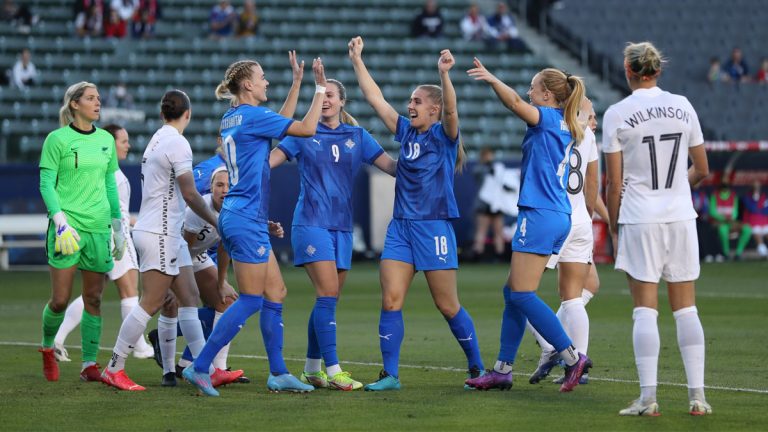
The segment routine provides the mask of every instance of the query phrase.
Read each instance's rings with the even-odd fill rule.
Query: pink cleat
[[[475,378],[466,379],[465,384],[470,387],[481,390],[488,390],[493,388],[497,388],[501,390],[509,390],[513,385],[511,372],[506,374],[500,373],[494,370],[489,370],[484,374]]]

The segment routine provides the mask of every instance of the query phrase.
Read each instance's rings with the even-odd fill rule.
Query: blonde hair
[[[624,57],[625,65],[628,70],[634,77],[645,81],[657,78],[661,72],[662,66],[666,62],[661,53],[652,43],[646,41],[638,43],[628,42],[624,50]]]
[[[585,95],[585,88],[582,78],[568,74],[560,70],[552,68],[547,68],[538,73],[541,78],[541,82],[545,89],[550,91],[554,96],[558,105],[564,109],[564,118],[574,141],[577,143],[583,139],[583,129],[579,124],[578,117],[580,104]]]
[[[74,112],[71,106],[71,102],[78,102],[83,95],[86,89],[90,88],[97,89],[96,85],[89,82],[82,81],[72,85],[67,89],[63,98],[63,104],[59,111],[59,118],[60,126],[64,127],[75,121],[74,120]]]
[[[340,118],[340,122],[343,123],[354,126],[360,126],[357,120],[345,110],[343,106],[342,106],[339,114]],[[342,102],[347,100],[346,94],[346,90],[343,84],[339,81],[335,79],[326,79],[327,83],[330,83],[336,85],[339,94],[339,98]]]
[[[225,99],[229,99],[232,105],[238,104],[238,95],[240,91],[240,86],[243,81],[251,76],[252,68],[260,66],[258,62],[251,60],[242,60],[231,64],[225,72],[225,77],[216,88],[215,93],[216,98],[220,100]]]
[[[442,114],[443,96],[443,92],[440,86],[429,84],[422,84],[417,87],[417,90],[424,90],[429,98],[436,104],[442,106],[437,119],[441,119]],[[455,172],[460,173],[462,172],[466,159],[466,154],[463,143],[463,140],[460,134],[457,152],[457,157],[455,165]]]

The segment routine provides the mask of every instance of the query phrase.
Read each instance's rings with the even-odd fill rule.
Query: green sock
[[[750,225],[744,224],[737,243],[736,255],[741,255],[749,242],[751,238],[752,230]]]
[[[42,319],[42,328],[43,332],[42,347],[45,348],[52,348],[54,345],[54,339],[59,328],[64,319],[65,313],[63,312],[53,312],[47,303],[43,310]]]
[[[718,231],[719,237],[721,242],[722,250],[726,258],[730,253],[730,242],[729,237],[730,229],[730,225],[724,223],[718,226]]]
[[[83,362],[96,361],[99,348],[99,343],[102,330],[102,316],[94,316],[84,310],[80,327],[81,328],[82,348],[82,358]]]

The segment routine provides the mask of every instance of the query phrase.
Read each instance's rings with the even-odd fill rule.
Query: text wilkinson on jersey
[[[691,114],[682,109],[669,106],[667,107],[653,107],[643,110],[639,110],[633,114],[630,118],[624,120],[627,125],[633,128],[640,123],[655,119],[668,118],[682,120],[687,124],[690,123]]]

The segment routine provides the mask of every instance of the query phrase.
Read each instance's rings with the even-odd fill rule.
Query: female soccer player
[[[459,123],[455,92],[448,72],[456,62],[449,50],[442,50],[437,65],[442,86],[420,85],[412,92],[408,108],[408,117],[401,116],[385,99],[380,89],[369,73],[362,59],[363,41],[360,36],[349,41],[349,54],[361,89],[367,101],[401,145],[396,172],[396,186],[393,218],[389,225],[381,258],[380,275],[382,290],[382,305],[379,324],[379,339],[384,365],[378,380],[365,386],[367,391],[399,390],[401,386],[398,371],[400,350],[404,335],[402,311],[406,295],[416,271],[424,271],[435,304],[447,321],[450,328],[466,355],[470,374],[479,374],[483,367],[478,345],[477,336],[471,316],[460,305],[457,292],[456,271],[458,264],[455,236],[450,220],[459,217],[453,190],[454,170],[462,166],[464,155],[459,133]]]
[[[625,78],[633,93],[607,110],[603,120],[603,151],[606,155],[607,182],[607,204],[609,212],[611,233],[619,238],[615,268],[626,272],[634,303],[633,318],[633,343],[640,384],[641,396],[618,414],[629,416],[656,416],[660,414],[656,398],[657,372],[660,343],[657,321],[659,279],[664,279],[667,283],[670,305],[676,322],[678,343],[687,375],[690,415],[704,415],[712,413],[704,394],[704,369],[705,347],[704,334],[695,304],[695,281],[699,275],[698,242],[690,188],[706,177],[709,171],[700,124],[696,113],[687,98],[661,90],[656,84],[664,61],[659,51],[649,42],[628,44],[624,51]],[[687,158],[679,153],[687,151],[693,165],[689,170]]]
[[[363,162],[395,176],[396,163],[344,108],[347,100],[345,87],[337,80],[328,79],[321,117],[316,134],[308,138],[286,137],[270,155],[270,167],[274,168],[290,158],[298,160],[301,188],[293,220],[292,239],[295,265],[304,267],[316,290],[316,302],[309,319],[307,357],[301,380],[318,388],[328,388],[347,391],[362,388],[362,383],[352,379],[350,373],[341,370],[336,349],[336,306],[348,271],[351,267],[352,249],[352,194],[355,177]],[[324,359],[327,373],[320,369]]]
[[[120,298],[121,314],[123,321],[138,302],[138,260],[130,233],[131,221],[129,206],[131,190],[129,181],[119,168],[115,173],[115,178],[119,197],[122,219],[123,235],[127,239],[125,252],[121,260],[114,260],[114,268],[107,273],[107,277],[115,283]],[[54,351],[57,361],[70,362],[67,351],[64,345],[66,338],[73,329],[80,324],[83,314],[84,304],[82,296],[78,296],[66,309],[64,319],[54,339]],[[103,128],[114,137],[118,161],[126,160],[130,146],[128,133],[123,127],[111,123]],[[136,348],[133,354],[136,358],[150,358],[154,356],[154,350],[142,336],[137,341]]]
[[[122,259],[126,241],[123,231],[119,199],[114,174],[118,169],[114,138],[107,132],[94,126],[100,115],[100,97],[95,84],[80,82],[69,87],[65,93],[60,111],[60,128],[50,133],[44,142],[40,163],[40,191],[50,216],[46,245],[51,282],[51,297],[43,311],[43,335],[41,349],[44,375],[48,381],[58,381],[59,370],[54,351],[54,338],[64,318],[64,312],[70,297],[76,270],[81,270],[84,305],[81,329],[83,362],[80,377],[82,381],[100,381],[100,374],[96,360],[99,348],[102,320],[100,314],[101,295],[105,285],[104,274],[113,269],[113,258]],[[90,186],[86,191],[82,185]]]
[[[110,361],[102,376],[105,383],[119,389],[132,391],[145,390],[127,376],[124,369],[126,358],[135,347],[134,342],[143,334],[150,319],[163,305],[170,289],[179,301],[178,321],[193,355],[197,355],[204,344],[204,337],[197,313],[198,291],[192,270],[192,264],[187,245],[181,235],[184,213],[187,205],[212,225],[217,224],[217,218],[196,190],[192,170],[192,153],[188,142],[182,135],[191,118],[191,108],[188,96],[180,90],[170,90],[165,93],[161,101],[161,114],[164,124],[152,137],[144,152],[142,163],[142,201],[138,219],[133,232],[134,241],[140,260],[140,270],[144,292],[139,303],[122,323]]]
[[[505,106],[529,125],[522,146],[523,151],[518,225],[512,244],[512,255],[508,279],[504,289],[505,307],[502,320],[500,353],[494,368],[485,375],[467,381],[468,385],[481,389],[497,388],[508,389],[512,386],[512,366],[524,333],[526,320],[552,345],[566,364],[566,377],[559,391],[568,392],[578,385],[580,377],[591,365],[589,358],[576,350],[554,313],[535,293],[551,254],[558,254],[571,228],[571,209],[566,190],[572,146],[582,141],[584,130],[577,118],[580,103],[586,91],[580,78],[549,68],[541,71],[533,77],[528,93],[531,103],[527,103],[513,90],[492,74],[475,57],[474,68],[469,70],[468,75],[476,80],[488,83]]]
[[[316,89],[312,104],[302,121],[294,121],[258,105],[267,101],[267,88],[269,84],[260,65],[253,60],[241,60],[230,65],[216,91],[217,98],[231,100],[232,106],[221,120],[221,132],[226,162],[230,179],[230,189],[223,204],[218,227],[227,254],[232,259],[240,296],[223,314],[194,364],[184,369],[183,376],[208,396],[218,396],[218,392],[211,385],[209,369],[214,356],[236,336],[249,317],[262,309],[260,323],[271,371],[266,384],[271,391],[307,392],[314,389],[289,373],[282,357],[282,301],[286,291],[268,236],[268,210],[270,183],[269,154],[271,139],[283,139],[286,135],[306,137],[315,135],[326,89],[326,81],[321,58],[313,60]],[[220,273],[219,282],[226,280],[226,276]]]

